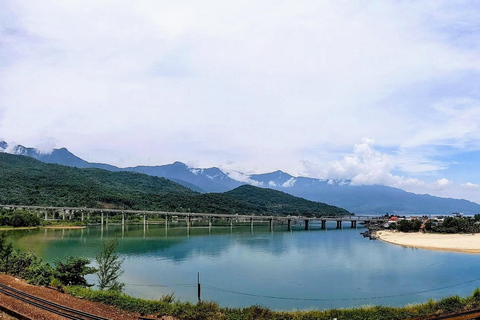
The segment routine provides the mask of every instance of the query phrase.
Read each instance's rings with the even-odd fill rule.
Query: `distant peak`
[[[179,161],[175,161],[172,165],[178,167],[186,167],[188,166],[184,163]]]

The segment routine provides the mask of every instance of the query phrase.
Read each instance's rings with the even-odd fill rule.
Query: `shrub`
[[[115,252],[118,245],[118,239],[113,239],[108,242],[103,244],[103,250],[96,258],[98,266],[97,274],[99,281],[99,285],[100,290],[106,289],[121,292],[124,284],[119,282],[118,279],[123,273],[123,270],[121,270],[121,266],[124,260],[119,257]]]
[[[95,273],[97,269],[90,267],[86,266],[90,263],[90,260],[82,258],[74,257],[71,256],[66,258],[65,263],[59,260],[55,260],[55,276],[62,284],[66,286],[70,285],[91,286],[93,285],[88,284],[85,278],[86,275]]]

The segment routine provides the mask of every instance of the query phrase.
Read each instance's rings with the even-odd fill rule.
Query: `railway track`
[[[92,314],[58,304],[23,292],[2,284],[0,284],[0,293],[4,294],[31,305],[42,309],[61,316],[67,319],[78,320],[109,320],[103,317]]]
[[[435,316],[423,317],[419,317],[407,319],[408,320],[473,320],[480,319],[480,309],[473,309],[475,310],[463,311],[452,314]]]

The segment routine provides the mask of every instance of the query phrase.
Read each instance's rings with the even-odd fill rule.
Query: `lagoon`
[[[239,307],[253,305],[262,305],[276,310],[341,308],[368,305],[382,305],[399,306],[457,294],[463,296],[469,295],[480,283],[478,272],[480,264],[480,255],[432,251],[402,247],[364,238],[359,234],[366,229],[351,229],[346,224],[344,229],[336,230],[334,223],[327,225],[327,231],[314,226],[308,232],[300,226],[295,226],[288,232],[286,226],[256,226],[252,229],[240,226],[229,227],[215,226],[211,229],[202,226],[189,228],[179,225],[165,229],[164,225],[125,225],[111,225],[102,228],[98,226],[77,230],[49,230],[45,229],[6,231],[17,249],[33,251],[48,262],[70,255],[80,256],[92,259],[101,251],[102,242],[114,237],[119,239],[118,253],[125,259],[123,266],[125,271],[120,280],[126,284],[124,292],[134,296],[152,299],[173,293],[178,300],[197,302],[197,272],[202,286],[202,300],[213,300],[226,307]],[[96,276],[89,276],[89,281],[95,284]]]

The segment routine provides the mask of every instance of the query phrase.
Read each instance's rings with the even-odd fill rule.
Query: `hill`
[[[261,189],[250,186],[242,187],[228,194],[222,193],[211,193],[203,194],[193,191],[167,179],[133,172],[113,172],[101,169],[77,168],[44,163],[29,157],[0,153],[0,203],[5,204],[37,205],[44,206],[102,207],[141,210],[184,211],[213,213],[279,215],[285,214],[332,215],[348,214],[346,210],[294,197],[278,191]]]

